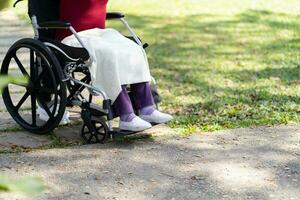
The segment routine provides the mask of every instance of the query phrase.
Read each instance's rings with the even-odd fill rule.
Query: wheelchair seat
[[[44,43],[47,44],[48,47],[52,48],[57,51],[58,51],[68,59],[71,60],[78,60],[87,61],[90,57],[88,52],[85,48],[75,47],[69,46],[62,43],[60,41],[49,38],[44,37],[40,37],[39,40]]]

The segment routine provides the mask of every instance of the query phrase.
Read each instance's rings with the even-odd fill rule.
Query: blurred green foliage
[[[41,193],[45,190],[45,186],[43,184],[42,180],[39,178],[31,177],[27,177],[17,180],[12,180],[6,177],[0,176],[0,192],[21,192],[29,196],[32,196],[37,195]]]
[[[9,83],[22,84],[26,84],[28,81],[27,77],[21,77],[5,76],[0,76],[0,95],[1,93],[3,88],[7,86]]]
[[[10,0],[1,0],[0,3],[0,10],[1,10],[8,7],[12,1]]]

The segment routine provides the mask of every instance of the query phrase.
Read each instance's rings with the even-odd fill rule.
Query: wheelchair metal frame
[[[90,58],[89,60],[82,65],[76,67],[84,68],[88,69],[91,65],[92,64],[94,59],[88,48],[87,48],[75,29],[71,26],[67,27],[40,27],[37,20],[37,17],[33,15],[31,19],[32,25],[34,32],[34,39],[39,39],[39,29],[68,29],[75,37],[78,41],[80,45],[88,51]],[[74,78],[65,70],[64,69],[64,74],[66,78],[66,79],[61,81],[70,81],[80,85],[86,88],[87,88],[91,95],[95,94],[100,95],[103,97],[104,101],[110,102],[109,101],[109,99],[105,92],[93,86],[86,83],[81,80],[78,80]],[[142,48],[144,48],[143,44],[136,34],[124,18],[118,18],[120,21],[128,31],[136,43]],[[69,57],[65,52],[58,47],[50,43],[46,42],[44,42],[45,45],[49,47],[55,48],[67,57]],[[109,110],[101,108],[101,107],[94,104],[91,104],[92,108],[96,110],[107,113],[109,116]],[[81,106],[87,101],[83,98],[82,101],[73,100],[71,105],[83,107]],[[115,133],[112,126],[112,121],[111,116],[107,121],[109,131]],[[76,92],[75,97],[77,99],[80,95],[81,96],[80,92]],[[155,85],[156,84],[156,80],[152,77],[152,81]],[[73,64],[77,65],[74,59],[74,63],[70,63],[71,65]],[[114,19],[112,20],[116,20],[118,19]],[[131,133],[129,132],[129,134],[133,134]]]

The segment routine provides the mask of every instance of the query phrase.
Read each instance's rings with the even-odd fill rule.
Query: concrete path
[[[33,151],[29,153],[13,154],[0,154],[0,170],[2,174],[12,177],[29,176],[37,176],[42,177],[49,190],[35,199],[85,199],[90,200],[103,199],[146,200],[153,199],[157,200],[236,199],[299,199],[300,193],[300,126],[278,126],[276,127],[264,127],[253,129],[249,128],[208,133],[203,135],[198,134],[185,138],[157,138],[153,140],[134,140],[126,142],[97,145],[80,146],[69,148]],[[21,196],[2,194],[0,199],[27,199]]]
[[[19,19],[13,12],[9,11],[0,11],[0,61],[2,64],[2,61],[8,49],[15,41],[19,39],[28,37],[32,37],[33,33],[31,27],[25,22]]]

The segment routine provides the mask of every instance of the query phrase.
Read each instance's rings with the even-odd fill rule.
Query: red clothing
[[[71,0],[60,0],[60,20],[67,21],[71,23],[71,24],[77,32],[89,29],[96,28],[105,28],[106,12],[106,8],[108,0],[75,0],[77,1]],[[59,30],[57,33],[57,38],[62,39],[72,34],[69,30]]]

